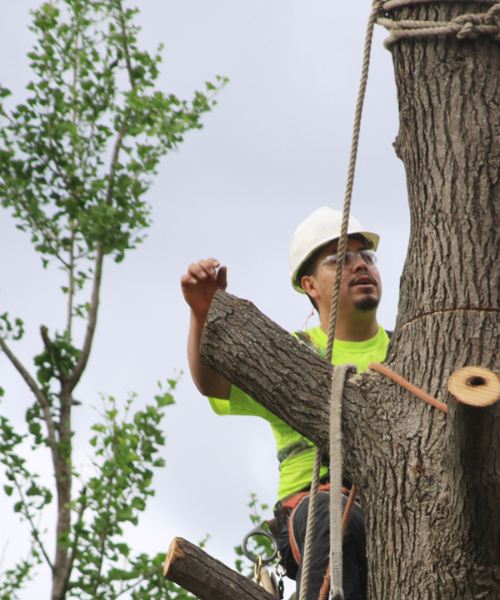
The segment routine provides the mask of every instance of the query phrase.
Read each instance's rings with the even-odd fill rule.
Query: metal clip
[[[262,572],[262,558],[260,555],[257,562],[254,565],[254,579],[255,583],[259,584],[261,580]]]
[[[284,587],[283,578],[286,574],[286,569],[282,563],[282,558],[279,550],[277,554],[278,558],[278,561],[275,566],[274,571],[275,571],[274,575],[275,583],[276,581],[277,595],[276,593],[278,599],[281,600],[284,598]]]

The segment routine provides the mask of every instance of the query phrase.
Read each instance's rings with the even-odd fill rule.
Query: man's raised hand
[[[226,380],[206,366],[202,364],[199,355],[199,349],[203,328],[207,314],[216,291],[220,289],[225,290],[227,283],[227,267],[220,267],[220,262],[213,258],[209,258],[190,265],[186,273],[181,278],[181,286],[184,297],[191,310],[190,327],[188,341],[188,356],[191,373],[194,381],[198,389],[203,395],[227,400],[230,396],[231,384]]]
[[[225,290],[227,285],[227,268],[224,266],[220,267],[219,261],[213,258],[209,258],[191,264],[188,268],[187,273],[181,276],[181,287],[185,300],[193,312],[206,315],[216,291],[220,289]]]

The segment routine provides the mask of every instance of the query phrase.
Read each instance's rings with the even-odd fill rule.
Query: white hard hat
[[[300,224],[292,235],[289,250],[290,273],[293,287],[301,293],[305,293],[301,286],[299,276],[303,267],[315,252],[325,245],[339,238],[341,232],[342,212],[325,206],[314,211]],[[354,217],[350,216],[348,224],[348,235],[361,234],[371,242],[373,251],[377,249],[380,237],[376,234],[364,231],[361,225]]]

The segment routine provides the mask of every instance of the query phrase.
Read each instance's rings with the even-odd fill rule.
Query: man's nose
[[[352,266],[352,270],[356,272],[360,270],[367,270],[368,266],[368,265],[363,258],[359,255],[355,255],[355,259],[353,264]]]

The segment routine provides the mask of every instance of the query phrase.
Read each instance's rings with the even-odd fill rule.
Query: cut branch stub
[[[485,368],[474,366],[467,366],[453,373],[448,380],[448,389],[458,402],[474,406],[481,407],[488,406],[497,402],[500,398],[500,377],[495,373]]]
[[[274,600],[275,597],[268,592],[262,587],[228,567],[205,552],[197,546],[178,536],[172,541],[165,560],[163,572],[164,576],[202,600]]]

